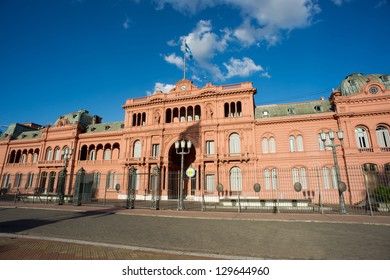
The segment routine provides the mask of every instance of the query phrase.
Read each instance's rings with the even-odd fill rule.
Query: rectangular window
[[[336,189],[338,188],[337,175],[335,167],[332,167],[331,170],[332,180],[333,188]]]
[[[160,155],[160,150],[159,152],[160,148],[160,145],[158,144],[153,144],[152,149],[152,157],[156,158],[157,157]]]
[[[31,187],[33,183],[34,173],[29,173],[27,179],[26,188],[30,188]]]
[[[278,188],[278,174],[277,169],[272,169],[272,188],[273,190],[277,190]]]
[[[302,189],[307,189],[307,184],[306,173],[306,169],[304,168],[300,168],[300,178],[301,182],[300,180],[302,187]]]
[[[264,181],[266,190],[269,190],[271,185],[270,171],[267,169],[265,169],[264,172]]]
[[[206,177],[206,191],[208,192],[212,192],[214,191],[215,181],[215,175],[213,174],[207,174]]]
[[[214,155],[214,141],[206,141],[206,154],[209,155]]]
[[[329,170],[327,167],[323,167],[322,169],[323,173],[324,187],[326,189],[330,189],[330,185]]]
[[[19,174],[16,174],[15,183],[15,187],[18,188],[20,187],[22,178],[22,174],[21,173],[17,173]]]

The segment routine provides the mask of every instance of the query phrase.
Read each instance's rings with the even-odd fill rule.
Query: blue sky
[[[390,25],[390,1],[384,0],[146,0],[0,0],[0,94],[1,98],[0,125],[8,125],[12,123],[34,122],[43,125],[54,122],[60,115],[83,109],[103,117],[103,122],[120,121],[124,120],[124,111],[121,107],[127,99],[151,94],[157,89],[168,90],[183,77],[183,60],[182,43],[185,38],[194,56],[193,60],[187,59],[187,78],[193,80],[195,85],[202,87],[208,82],[218,85],[251,81],[258,90],[255,100],[256,105],[302,101],[328,97],[333,87],[337,88],[343,78],[349,74],[360,71],[365,74],[390,73],[390,39],[388,29]]]

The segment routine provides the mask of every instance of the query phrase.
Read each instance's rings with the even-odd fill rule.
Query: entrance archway
[[[169,159],[168,166],[168,199],[177,199],[178,197],[180,182],[181,155],[176,153],[174,142],[169,150],[168,159]],[[184,175],[183,176],[184,180],[183,181],[183,196],[184,198],[191,193],[191,189],[192,185],[196,185],[196,180],[189,180],[185,174],[186,169],[194,163],[196,159],[196,149],[192,146],[189,154],[184,155],[183,168]],[[188,152],[187,148],[185,148],[185,152]]]

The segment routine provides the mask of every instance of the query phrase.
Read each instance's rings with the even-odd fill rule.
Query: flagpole
[[[186,40],[184,40],[184,81],[186,78]]]

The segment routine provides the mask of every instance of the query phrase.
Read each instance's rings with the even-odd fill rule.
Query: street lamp
[[[335,134],[333,130],[331,129],[326,133],[322,130],[319,134],[320,138],[322,141],[324,145],[324,147],[330,147],[332,148],[334,164],[336,173],[337,186],[339,194],[340,213],[345,214],[347,213],[346,209],[345,204],[343,193],[345,190],[345,183],[341,181],[340,173],[339,168],[337,156],[336,149],[337,146],[341,146],[343,145],[344,133],[340,128],[337,132],[337,138],[339,139],[340,143],[341,144],[335,144],[334,142],[335,138]],[[331,144],[326,144],[326,134],[328,134],[328,136],[331,142]]]
[[[67,169],[70,157],[71,157],[73,153],[73,149],[69,149],[67,148],[62,150],[62,156],[64,160],[64,165],[61,171],[60,172],[60,177],[58,190],[59,194],[59,199],[58,204],[61,205],[64,203],[65,189],[65,185]]]
[[[180,179],[179,194],[178,205],[178,209],[179,211],[184,209],[183,200],[183,178],[184,172],[183,174],[184,162],[184,155],[189,154],[192,144],[193,143],[189,140],[181,140],[175,142],[175,146],[176,152],[177,154],[181,155],[181,160]],[[185,147],[187,147],[187,152],[185,152]]]

